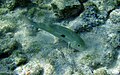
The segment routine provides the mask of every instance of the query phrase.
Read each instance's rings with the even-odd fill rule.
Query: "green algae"
[[[10,10],[6,8],[0,8],[0,15],[2,15],[8,12]]]

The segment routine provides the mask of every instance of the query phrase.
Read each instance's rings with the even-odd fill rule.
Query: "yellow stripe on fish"
[[[51,23],[47,24],[43,23],[37,23],[30,20],[31,23],[36,27],[44,30],[48,32],[61,39],[68,43],[70,43],[70,47],[71,47],[77,50],[81,50],[85,49],[85,43],[81,37],[77,34],[71,30],[65,27]]]

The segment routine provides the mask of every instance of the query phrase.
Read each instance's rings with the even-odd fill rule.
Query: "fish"
[[[78,51],[83,50],[87,47],[86,46],[84,40],[76,33],[70,29],[67,28],[56,24],[54,23],[39,23],[35,22],[32,20],[29,21],[33,23],[32,24],[36,27],[46,31],[59,38],[60,39],[64,40],[65,42],[69,43],[70,47],[76,50],[80,50]]]

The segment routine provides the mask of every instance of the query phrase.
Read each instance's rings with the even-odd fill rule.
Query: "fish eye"
[[[80,45],[77,46],[80,47]]]
[[[65,37],[64,33],[63,35],[62,33],[61,37]]]

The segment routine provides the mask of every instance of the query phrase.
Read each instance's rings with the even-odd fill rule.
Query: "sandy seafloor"
[[[120,75],[120,0],[0,0],[0,75]],[[50,25],[54,24],[67,28],[71,30],[81,38],[82,38],[85,43],[86,48],[78,50],[70,46],[71,41],[73,40],[77,40],[76,39],[72,37],[71,38],[72,34],[67,34],[67,38],[71,40],[70,42],[60,38],[59,36],[54,35],[54,33],[58,33],[60,32],[64,34],[67,32],[63,29],[59,28],[57,30],[53,28],[54,32],[49,32],[39,27],[42,24]]]

